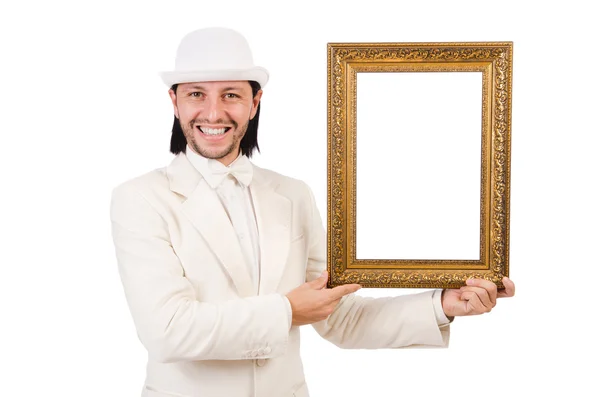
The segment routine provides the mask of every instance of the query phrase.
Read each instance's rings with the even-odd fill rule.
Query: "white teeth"
[[[216,129],[204,127],[200,129],[202,130],[202,132],[208,135],[217,135],[224,134],[226,130],[226,128],[220,128]]]

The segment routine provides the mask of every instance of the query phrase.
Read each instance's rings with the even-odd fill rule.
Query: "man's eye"
[[[197,98],[202,96],[202,93],[200,92],[194,92],[190,93],[190,96],[195,97]]]
[[[232,93],[229,93],[225,94],[225,97],[229,99],[239,98],[238,97],[238,95]]]

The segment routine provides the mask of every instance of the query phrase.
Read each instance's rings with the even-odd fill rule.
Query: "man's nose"
[[[221,118],[224,112],[224,106],[220,98],[212,98],[206,102],[205,110],[206,114],[206,118],[210,121],[215,121]]]

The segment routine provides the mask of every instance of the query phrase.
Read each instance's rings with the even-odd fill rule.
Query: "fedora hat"
[[[169,87],[174,84],[194,82],[211,81],[251,80],[259,83],[261,87],[265,86],[269,77],[268,71],[264,68],[254,65],[252,54],[247,41],[241,34],[233,30],[225,28],[214,27],[196,30],[184,36],[177,50],[174,70],[159,73],[163,81]]]

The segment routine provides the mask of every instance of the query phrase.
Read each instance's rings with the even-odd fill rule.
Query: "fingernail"
[[[469,285],[473,285],[475,283],[474,279],[467,279],[466,283]]]

